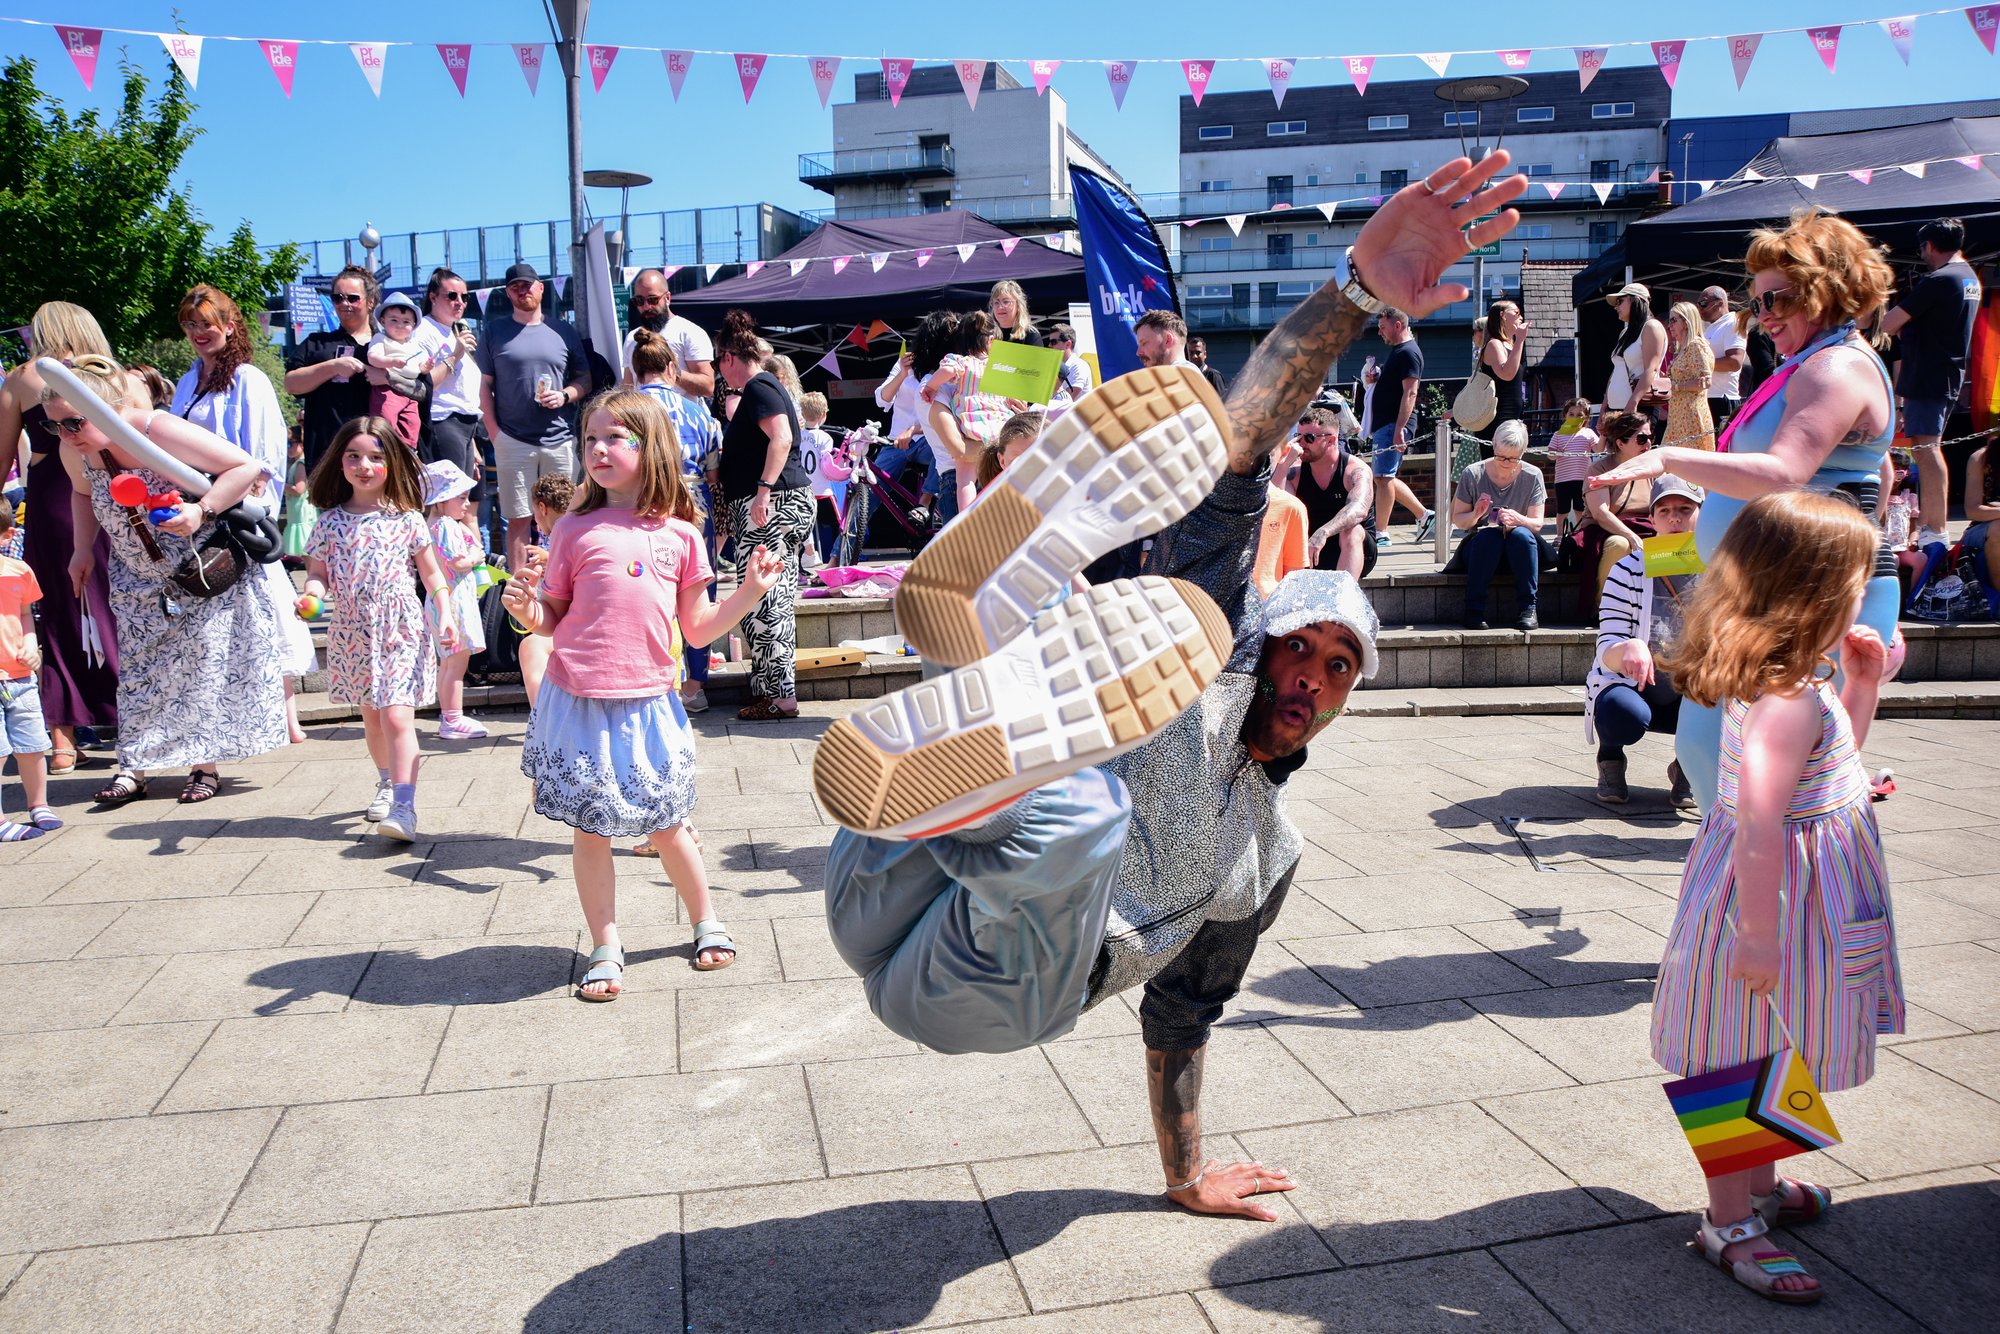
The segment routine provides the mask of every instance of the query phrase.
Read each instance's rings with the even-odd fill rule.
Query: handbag
[[[1483,368],[1477,368],[1453,400],[1451,416],[1457,424],[1468,431],[1479,431],[1491,424],[1497,414],[1497,388],[1489,374],[1483,373]]]

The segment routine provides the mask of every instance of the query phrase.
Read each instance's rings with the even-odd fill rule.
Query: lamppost
[[[611,169],[600,169],[583,172],[583,185],[592,188],[614,188],[620,190],[620,229],[617,235],[616,253],[612,256],[612,267],[616,269],[626,264],[627,244],[629,232],[629,196],[631,189],[653,184],[653,178],[640,172]]]
[[[1487,151],[1483,143],[1483,112],[1485,104],[1504,101],[1509,104],[1530,86],[1527,80],[1512,74],[1462,78],[1443,82],[1434,91],[1438,98],[1451,104],[1454,109],[1453,118],[1463,154],[1476,163]],[[1472,285],[1476,303],[1485,286],[1484,254],[1474,254],[1475,273]],[[1462,118],[1464,105],[1472,106],[1474,117],[1472,142],[1468,148]],[[1496,125],[1496,139],[1492,149],[1497,151],[1506,137],[1504,113]]]
[[[364,267],[372,278],[377,276],[373,256],[377,248],[381,245],[382,239],[378,231],[371,224],[367,222],[356,238],[364,252]]]

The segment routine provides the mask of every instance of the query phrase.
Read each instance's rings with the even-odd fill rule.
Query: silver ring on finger
[[[1251,1194],[1253,1195],[1261,1193],[1261,1177],[1253,1177],[1253,1188]]]

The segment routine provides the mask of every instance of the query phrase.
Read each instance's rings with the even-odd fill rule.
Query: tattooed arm
[[[1287,315],[1256,348],[1234,383],[1227,404],[1231,440],[1230,471],[1252,476],[1283,440],[1322,385],[1328,367],[1362,332],[1369,316],[1342,296],[1336,283],[1329,281]]]
[[[1152,1118],[1170,1200],[1194,1212],[1276,1221],[1276,1214],[1253,1199],[1259,1193],[1290,1191],[1295,1186],[1286,1171],[1256,1162],[1217,1163],[1203,1160],[1198,1106],[1206,1046],[1180,1051],[1146,1050],[1145,1057]]]

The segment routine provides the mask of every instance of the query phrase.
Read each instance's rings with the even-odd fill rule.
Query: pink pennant
[[[916,266],[921,269],[927,265],[933,257],[934,253],[933,249],[919,249],[916,254]]]
[[[611,69],[620,48],[615,46],[597,45],[586,45],[586,51],[588,64],[593,81],[593,92],[601,92],[603,84]]]
[[[292,94],[298,48],[298,42],[263,40],[258,44],[285,94],[289,98]]]
[[[1019,243],[1020,237],[1011,237],[999,242],[1000,248],[1004,257],[1010,257]]]
[[[1038,97],[1044,93],[1059,67],[1063,62],[1059,60],[1031,60],[1030,65],[1031,74]]]
[[[736,53],[733,57],[746,104],[750,102],[752,95],[764,69],[767,59],[765,54]]]
[[[1201,105],[1215,62],[1211,60],[1190,60],[1181,61],[1186,81],[1196,107]]]
[[[1906,66],[1910,64],[1912,52],[1916,19],[1914,15],[1883,19],[1880,24]]]
[[[1660,71],[1671,89],[1675,84],[1686,42],[1682,39],[1673,41],[1655,41],[1650,44]]]
[[[539,78],[547,48],[546,44],[513,44],[512,48],[531,93],[531,97],[537,94]]]
[[[911,75],[914,61],[906,59],[882,58],[881,63],[885,83],[889,90],[892,106],[899,106],[900,98]]]
[[[669,279],[675,274],[680,271],[683,266],[679,265],[665,265],[662,271],[663,278]]]
[[[985,60],[956,60],[954,64],[961,86],[971,108],[976,110],[979,93],[985,77],[989,62]]]
[[[1285,95],[1290,87],[1296,62],[1294,58],[1268,58],[1263,61],[1270,87],[1278,107],[1282,108]]]
[[[461,97],[465,96],[472,46],[464,44],[438,44],[436,48]]]
[[[1860,169],[1845,173],[1850,177],[1865,186],[1870,185],[1874,174],[1874,169]]]
[[[1580,91],[1586,90],[1602,68],[1608,53],[1608,48],[1573,48],[1580,77]]]
[[[1977,154],[1953,158],[1954,161],[1972,170],[1980,170],[1983,160],[1982,156]]]
[[[686,50],[664,50],[662,54],[673,99],[677,102],[692,61],[693,52]]]
[[[350,44],[350,49],[376,97],[379,99],[387,49],[387,43],[365,42]]]
[[[103,29],[55,25],[55,31],[78,71],[87,89],[91,91],[102,47]]]
[[[813,369],[822,370],[826,372],[836,379],[842,378],[841,370],[837,354],[838,348],[831,348],[821,359],[814,364]]]
[[[1499,58],[1507,69],[1517,71],[1526,70],[1529,66],[1532,54],[1532,50],[1509,50],[1497,52]]]
[[[1965,12],[1974,31],[1990,54],[1995,54],[1996,36],[2000,36],[2000,5],[1983,5],[1967,8]]]
[[[745,277],[754,277],[765,266],[765,262],[761,261],[756,261],[746,264]]]
[[[844,255],[833,258],[833,271],[835,275],[842,273],[855,257],[851,255]]]
[[[1728,37],[1728,42],[1731,59],[1736,81],[1740,92],[1762,40],[1762,34],[1746,34]]]
[[[1348,56],[1342,60],[1359,95],[1365,95],[1367,86],[1376,57],[1372,56]]]
[[[203,40],[202,36],[179,33],[159,34],[165,48],[192,88],[197,85]]]
[[[808,62],[814,85],[823,109],[828,107],[831,92],[836,80],[841,59],[836,56],[811,57]]]
[[[1448,67],[1451,57],[1450,53],[1419,54],[1417,58],[1431,69],[1436,77],[1443,77]]]
[[[1841,31],[1840,25],[1807,29],[1807,34],[1816,52],[1820,57],[1830,73],[1835,72],[1836,63]]]
[[[1567,183],[1558,181],[1544,181],[1540,183],[1551,199],[1559,197]]]
[[[1122,105],[1138,62],[1130,60],[1103,62],[1116,108],[1122,111]]]

